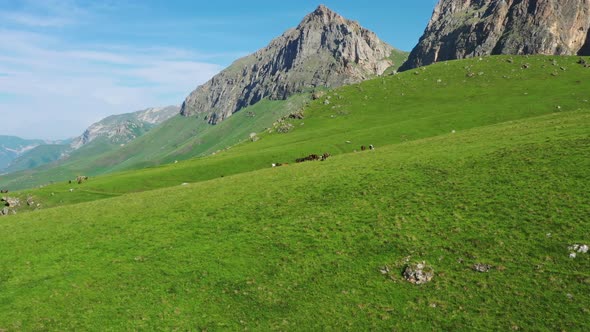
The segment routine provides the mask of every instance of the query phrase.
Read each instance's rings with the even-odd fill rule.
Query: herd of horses
[[[327,152],[321,155],[313,154],[311,154],[305,157],[298,158],[294,161],[297,163],[300,163],[308,161],[314,161],[318,160],[323,161],[327,160],[331,155]],[[368,149],[370,150],[374,150],[374,146],[372,144],[367,147],[363,145],[360,147],[362,152]],[[288,165],[288,163],[274,163],[273,162],[272,167],[276,167],[281,166]]]
[[[305,157],[295,159],[296,163],[299,163],[307,161],[313,161],[317,160],[324,161],[330,157],[331,155],[327,152],[322,155],[321,156],[316,154],[311,154]]]

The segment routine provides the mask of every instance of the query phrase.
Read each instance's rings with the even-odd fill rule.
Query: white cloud
[[[20,25],[36,27],[60,27],[74,23],[71,19],[63,18],[56,18],[41,16],[27,14],[21,13],[9,12],[0,13],[0,20]]]
[[[60,39],[43,34],[13,30],[0,30],[0,80],[0,116],[3,120],[0,129],[0,134],[6,134],[54,139],[78,135],[91,123],[112,114],[129,112],[149,107],[181,103],[186,95],[198,85],[203,83],[222,69],[219,65],[194,60],[201,56],[189,50],[166,48],[150,49],[103,45],[99,47],[72,47]]]

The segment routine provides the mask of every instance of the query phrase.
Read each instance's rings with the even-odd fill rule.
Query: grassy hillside
[[[590,256],[581,254],[575,259],[569,258],[568,245],[589,242],[590,188],[590,110],[561,112],[472,129],[462,129],[433,137],[377,147],[375,151],[342,154],[327,160],[267,169],[181,186],[179,176],[174,187],[13,216],[0,220],[0,328],[11,330],[332,330],[589,330]],[[433,266],[436,275],[431,283],[416,287],[400,278],[406,262],[424,261]],[[477,112],[485,118],[488,111],[458,107],[467,123],[474,121],[469,112]],[[474,272],[470,267],[477,262],[494,266],[489,273]],[[137,185],[128,178],[119,177],[120,187]],[[335,121],[327,114],[316,114],[318,121]],[[142,180],[157,181],[147,170]],[[379,272],[385,264],[391,269],[388,276]],[[465,128],[455,121],[452,128]]]
[[[409,56],[409,52],[398,50],[393,50],[389,58],[393,63],[393,65],[384,72],[384,75],[389,75],[394,73],[397,72],[400,67],[405,63]]]
[[[377,147],[445,134],[486,125],[557,112],[562,112],[589,107],[590,71],[577,63],[578,57],[507,57],[503,56],[441,63],[418,70],[384,77],[332,91],[310,104],[305,110],[305,119],[289,121],[293,126],[289,133],[278,133],[275,129],[261,133],[257,142],[247,142],[217,155],[174,164],[122,173],[102,178],[95,178],[81,186],[74,186],[79,195],[71,195],[69,191],[73,187],[66,183],[47,187],[30,193],[49,206],[64,204],[126,193],[178,185],[184,182],[196,182],[269,167],[271,163],[292,161],[307,154],[328,152],[335,155],[359,150],[361,145],[373,144]],[[190,128],[190,122],[182,122],[186,129]],[[176,124],[167,129],[173,134]],[[155,143],[157,138],[148,134],[150,139]]]
[[[380,145],[406,141],[479,126],[554,112],[572,110],[588,105],[590,82],[590,71],[577,63],[578,57],[548,57],[544,56],[514,57],[502,56],[441,63],[392,76],[386,76],[359,84],[338,89],[318,100],[306,109],[306,119],[295,121],[293,130],[287,134],[272,134],[260,135],[260,141],[242,146],[236,151],[224,153],[223,158],[204,161],[198,172],[189,171],[188,182],[265,167],[273,162],[290,161],[307,154],[327,151],[333,154],[353,151],[363,145],[373,144]],[[246,138],[251,131],[270,126],[275,119],[268,118],[264,126],[240,128],[242,124],[258,124],[261,118],[247,119],[245,110],[224,127],[210,128],[196,119],[177,118],[139,140],[114,153],[103,156],[97,161],[82,159],[76,164],[50,171],[32,174],[16,174],[9,177],[0,177],[0,186],[16,189],[40,183],[63,180],[78,174],[92,175],[106,172],[112,169],[131,169],[213,152],[222,149],[223,145],[210,145],[220,136],[214,132],[233,132],[241,128],[240,136],[231,139],[228,144]],[[270,102],[254,106],[254,111],[281,110]],[[233,159],[231,168],[227,166],[226,158]],[[198,165],[189,164],[188,170]],[[163,186],[171,184],[166,180]],[[204,140],[199,134],[203,132]]]
[[[214,126],[208,125],[202,118],[178,116],[123,149],[100,158],[100,162],[113,165],[113,170],[133,169],[142,166],[151,166],[186,159],[191,157],[208,155],[249,139],[250,133],[258,133],[269,127],[278,119],[301,109],[309,99],[308,94],[294,95],[286,101],[275,101],[263,100],[255,105],[243,109],[228,119]]]
[[[59,164],[12,174],[0,178],[0,187],[7,187],[14,190],[71,179],[79,175],[96,175],[121,170],[141,168],[210,154],[236,144],[249,138],[250,133],[263,131],[279,118],[301,109],[309,99],[309,95],[301,94],[284,101],[272,101],[264,100],[253,106],[244,109],[227,120],[215,126],[210,126],[203,119],[177,116],[146,133],[136,133],[138,138],[122,146],[103,137],[94,140],[73,153],[69,158]],[[113,116],[118,121],[125,118],[121,116]]]

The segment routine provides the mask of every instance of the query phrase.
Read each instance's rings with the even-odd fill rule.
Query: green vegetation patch
[[[119,330],[124,329],[179,330],[252,329],[263,330],[372,329],[501,330],[520,329],[543,330],[587,330],[590,256],[582,254],[570,259],[568,245],[590,242],[586,230],[589,226],[590,112],[571,111],[474,129],[333,157],[328,160],[273,168],[202,182],[14,216],[0,221],[0,290],[0,327],[11,330]],[[406,265],[425,260],[435,273],[431,282],[416,286],[401,278]],[[490,265],[489,272],[474,272],[474,264]]]

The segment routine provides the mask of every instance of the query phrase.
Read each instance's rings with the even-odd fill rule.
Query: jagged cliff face
[[[178,114],[180,109],[178,106],[169,106],[162,108],[151,108],[141,111],[119,115],[110,116],[92,125],[80,136],[74,139],[70,145],[72,149],[77,149],[91,142],[99,137],[105,137],[109,139],[111,143],[124,144],[142,135],[156,125],[165,121]]]
[[[406,62],[400,69],[404,70],[430,64],[439,61],[494,54],[514,54],[583,55],[590,54],[590,0],[440,0],[424,34]]]
[[[182,107],[181,114],[186,116],[193,115],[202,115],[209,123],[214,124],[228,117],[242,108],[254,104],[264,98],[275,99],[284,99],[293,94],[321,86],[334,87],[357,82],[382,73],[393,64],[388,58],[394,49],[382,41],[372,32],[363,28],[357,23],[346,19],[323,6],[319,6],[317,10],[305,17],[298,27],[290,30],[274,40],[266,47],[251,55],[237,61],[205,84],[199,87],[187,97]]]

